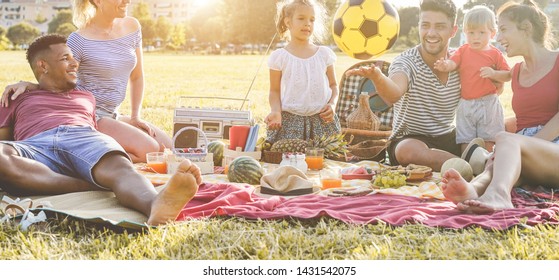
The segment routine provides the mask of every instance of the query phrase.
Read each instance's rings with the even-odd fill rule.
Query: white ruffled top
[[[290,53],[284,48],[278,49],[272,52],[268,60],[268,65],[270,69],[282,72],[281,81],[281,101],[282,111],[286,111],[294,114],[306,116],[317,114],[328,102],[332,94],[326,72],[327,67],[334,64],[336,57],[335,53],[329,48],[325,46],[319,46],[317,52],[312,56],[308,58],[300,58]]]

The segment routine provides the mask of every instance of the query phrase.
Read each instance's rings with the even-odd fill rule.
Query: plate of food
[[[371,168],[365,167],[350,167],[342,169],[342,179],[345,180],[361,179],[364,180],[372,180],[374,173]]]
[[[432,170],[430,167],[419,165],[413,164],[409,164],[409,165],[405,167],[401,166],[393,166],[386,169],[397,171],[395,172],[397,172],[406,176],[406,181],[423,181],[428,179],[432,177]]]

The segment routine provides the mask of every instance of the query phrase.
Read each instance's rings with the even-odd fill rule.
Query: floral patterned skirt
[[[282,114],[282,127],[278,130],[267,130],[267,140],[272,143],[273,143],[282,139],[297,139],[310,140],[324,135],[328,136],[333,134],[337,134],[341,133],[341,128],[338,116],[334,113],[334,121],[327,123],[320,118],[319,113],[311,116],[302,116],[283,111]]]

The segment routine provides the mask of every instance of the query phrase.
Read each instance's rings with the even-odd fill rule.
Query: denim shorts
[[[543,127],[542,125],[539,125],[535,127],[531,127],[522,129],[515,134],[518,134],[526,136],[533,136],[539,132]],[[559,136],[552,141],[550,142],[553,142],[557,144],[559,144]]]
[[[98,121],[102,118],[111,118],[117,120],[119,116],[119,113],[117,112],[109,112],[103,109],[99,108],[97,108],[95,112],[96,117],[96,121]]]
[[[20,156],[26,158],[35,160],[45,165],[55,172],[61,174],[85,180],[103,189],[108,189],[101,186],[94,181],[92,173],[92,169],[104,155],[113,152],[117,152],[129,159],[128,155],[120,145],[111,137],[101,133],[89,126],[74,126],[62,125],[55,128],[48,130],[22,141],[0,141],[0,143],[6,144],[15,148]]]

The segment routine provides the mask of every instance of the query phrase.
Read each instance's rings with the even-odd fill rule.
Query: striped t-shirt
[[[390,139],[401,137],[407,135],[415,135],[438,136],[449,133],[455,128],[454,122],[456,110],[460,97],[460,80],[457,71],[450,72],[446,85],[443,85],[437,77],[423,60],[419,51],[419,47],[415,47],[404,52],[394,59],[389,68],[389,75],[399,72],[404,72],[408,79],[408,91],[394,105],[394,112],[393,131]]]
[[[125,98],[128,81],[131,73],[137,64],[136,49],[141,47],[142,38],[141,31],[139,30],[116,39],[106,40],[97,40],[85,38],[79,34],[74,32],[69,35],[67,44],[72,51],[75,58],[79,63],[77,89],[91,92],[96,97],[97,110],[101,110],[111,114],[117,112],[118,108]]]

